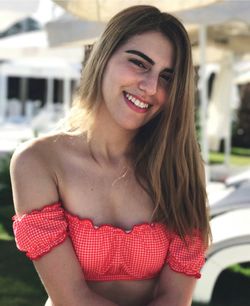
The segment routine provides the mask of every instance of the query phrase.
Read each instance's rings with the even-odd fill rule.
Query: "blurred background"
[[[14,149],[22,142],[53,130],[59,120],[66,115],[72,102],[72,97],[78,85],[82,66],[92,44],[97,40],[111,16],[126,7],[137,4],[155,5],[163,11],[172,13],[183,21],[188,31],[192,45],[195,68],[197,72],[196,119],[197,134],[206,168],[208,198],[210,207],[211,223],[214,242],[207,255],[207,260],[202,272],[202,276],[195,289],[193,306],[248,306],[250,299],[250,103],[250,0],[244,0],[153,0],[149,1],[111,0],[88,1],[84,0],[0,0],[0,251],[0,306],[43,306],[46,299],[46,294],[30,261],[16,249],[13,237],[11,218],[14,214],[9,173],[9,162]]]

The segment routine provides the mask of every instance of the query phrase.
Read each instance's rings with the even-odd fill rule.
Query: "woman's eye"
[[[169,84],[170,82],[171,84],[172,79],[172,75],[161,75],[161,78]]]
[[[144,69],[148,69],[147,68],[140,60],[134,59],[132,59],[128,60],[140,68]]]

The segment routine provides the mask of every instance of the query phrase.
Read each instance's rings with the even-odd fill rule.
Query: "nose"
[[[148,74],[144,74],[142,78],[139,83],[139,89],[143,91],[148,95],[153,95],[157,92],[158,82],[158,75]]]

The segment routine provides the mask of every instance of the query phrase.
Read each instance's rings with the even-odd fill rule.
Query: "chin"
[[[138,130],[146,124],[147,123],[139,124],[132,123],[128,124],[129,123],[125,124],[124,124],[120,126],[126,130],[131,131],[136,131]]]

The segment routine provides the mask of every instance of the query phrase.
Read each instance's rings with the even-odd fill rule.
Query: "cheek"
[[[134,75],[128,67],[127,67],[122,66],[117,69],[113,75],[113,81],[117,84],[121,86],[126,86],[130,84],[134,83],[135,79],[135,77]]]
[[[169,97],[169,91],[165,88],[163,88],[159,90],[158,95],[158,99],[160,106],[165,107],[163,106],[167,104],[167,101]]]
[[[125,86],[128,84],[132,84],[136,80],[137,76],[133,69],[132,68],[127,62],[123,60],[122,62],[117,62],[110,67],[109,72],[108,70],[110,76],[111,74],[110,80],[112,77],[112,82],[113,82],[111,85],[112,87],[114,82],[116,84],[118,85]]]
[[[103,89],[110,92],[111,91],[115,91],[119,85],[122,85],[123,73],[122,71],[117,71],[113,69],[112,68],[112,72],[110,69],[107,69],[104,75],[103,82]]]

